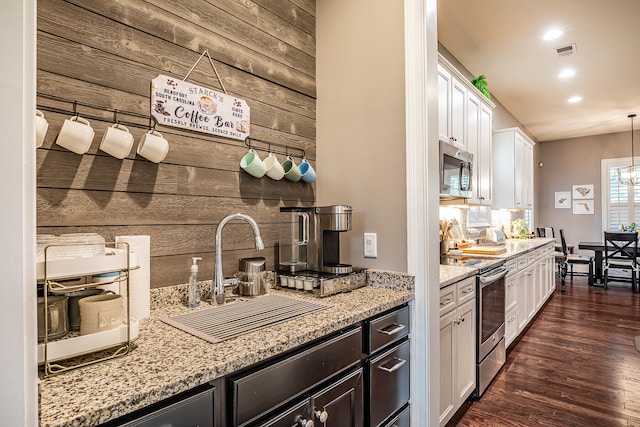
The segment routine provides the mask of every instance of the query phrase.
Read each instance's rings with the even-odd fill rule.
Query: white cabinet
[[[492,116],[495,105],[483,95],[460,73],[443,57],[439,55],[438,72],[438,108],[439,138],[466,150],[473,154],[472,187],[472,195],[466,202],[470,204],[492,206],[492,169],[493,165],[492,138]]]
[[[501,184],[493,189],[493,207],[497,209],[505,208],[512,209],[533,209],[534,186],[533,181],[533,149],[534,143],[518,128],[510,128],[493,132],[492,148],[494,165],[493,170],[493,181]]]
[[[451,128],[449,112],[451,108],[451,88],[452,84],[451,79],[452,77],[450,72],[446,70],[446,68],[440,64],[438,64],[438,119],[439,139],[445,141],[450,141],[450,130]]]
[[[467,202],[471,204],[492,206],[492,169],[493,165],[492,156],[492,109],[481,101],[482,100],[470,92],[467,95],[467,109],[466,136],[467,150],[473,154],[472,192],[472,196]]]
[[[465,110],[465,106],[467,91],[463,83],[453,75],[445,66],[438,64],[438,86],[439,106],[438,110],[439,136],[440,139],[466,149],[464,134]]]
[[[554,251],[551,243],[532,252],[517,257],[508,262],[509,274],[506,279],[505,312],[505,334],[507,346],[511,344],[543,307],[547,299],[552,295],[555,288],[555,276],[553,271],[554,261]]]
[[[478,187],[478,197],[483,205],[492,206],[492,175],[493,167],[492,116],[493,110],[485,104],[481,104],[480,117],[480,131],[479,129],[480,141],[477,156],[478,160],[475,162],[478,180],[477,189]]]
[[[475,337],[476,333],[476,309],[475,278],[472,277],[448,286],[440,291],[440,404],[439,408],[440,416],[440,426],[444,426],[472,393],[476,385]]]
[[[465,123],[466,119],[465,112],[465,105],[467,97],[467,90],[462,82],[452,75],[450,121],[451,125],[450,132],[450,141],[459,146],[465,148],[467,147],[465,136]]]

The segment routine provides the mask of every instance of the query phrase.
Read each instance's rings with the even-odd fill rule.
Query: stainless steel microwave
[[[439,152],[440,198],[468,198],[472,196],[472,188],[473,154],[472,154],[449,143],[441,140],[439,143]]]

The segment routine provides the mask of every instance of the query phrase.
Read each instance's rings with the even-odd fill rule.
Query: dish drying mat
[[[247,333],[280,323],[293,318],[326,309],[329,305],[273,295],[268,295],[254,299],[171,317],[160,319],[164,322],[181,330],[211,343],[217,343],[234,338]]]

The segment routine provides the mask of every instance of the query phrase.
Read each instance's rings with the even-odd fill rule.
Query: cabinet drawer
[[[441,317],[452,310],[456,307],[456,289],[457,289],[455,285],[451,285],[447,287],[440,290],[439,316]]]
[[[289,357],[257,371],[240,377],[230,379],[230,387],[233,394],[233,425],[249,425],[258,418],[285,402],[297,397],[323,381],[360,361],[362,345],[362,328],[358,327]]]
[[[410,341],[407,340],[396,347],[368,361],[367,366],[369,378],[369,407],[367,412],[370,417],[370,426],[379,426],[395,412],[402,408],[409,399],[410,393]]]
[[[197,394],[180,400],[162,408],[123,424],[117,423],[122,427],[155,427],[159,426],[188,425],[207,427],[214,427],[214,389],[208,389]]]
[[[457,284],[457,305],[459,306],[463,304],[467,301],[475,298],[476,290],[476,282],[475,277],[471,277],[462,281]]]
[[[385,424],[385,427],[410,427],[410,406],[407,406],[401,413],[392,419],[392,420]]]
[[[525,268],[527,268],[526,267],[528,263],[528,259],[525,255],[518,257],[518,268],[519,270]]]
[[[310,399],[305,399],[305,400],[283,411],[271,419],[260,424],[263,427],[287,427],[296,426],[296,422],[303,419],[305,420],[309,419],[310,409]]]
[[[403,338],[409,334],[410,319],[409,316],[409,307],[403,307],[390,313],[374,319],[365,321],[366,329],[366,337],[365,352],[370,354],[389,344],[399,340]]]
[[[508,261],[507,260],[506,265],[509,271],[508,275],[512,275],[516,273],[518,269],[518,263],[517,259],[513,259],[513,260]]]

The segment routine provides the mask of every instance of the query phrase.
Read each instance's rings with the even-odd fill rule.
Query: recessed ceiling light
[[[576,73],[575,70],[571,69],[565,69],[558,74],[558,77],[564,79],[569,78],[575,76]]]
[[[546,40],[553,40],[559,38],[563,33],[564,32],[559,29],[551,29],[544,34],[543,39]]]
[[[569,104],[570,103],[577,103],[583,100],[581,96],[573,96],[568,99]]]

